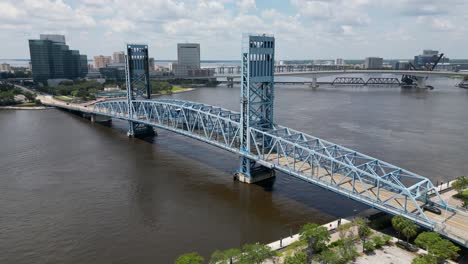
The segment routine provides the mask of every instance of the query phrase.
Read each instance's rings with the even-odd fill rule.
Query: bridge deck
[[[450,238],[466,247],[468,242],[468,215],[447,206],[437,193],[432,199],[442,211],[441,216],[420,209],[424,202],[424,194],[434,191],[434,187],[430,181],[423,177],[409,172],[387,163],[300,132],[279,126],[271,131],[262,131],[251,128],[250,132],[251,148],[250,152],[239,149],[239,117],[239,113],[205,104],[175,100],[136,100],[132,104],[134,115],[131,121],[142,123],[172,131],[219,147],[237,154],[246,156],[267,167],[274,168],[301,179],[386,212],[396,215],[401,215],[419,224],[432,229]],[[103,115],[129,121],[127,100],[119,100],[98,102],[94,105],[76,105],[63,102],[48,97],[43,100],[44,104],[92,114]]]

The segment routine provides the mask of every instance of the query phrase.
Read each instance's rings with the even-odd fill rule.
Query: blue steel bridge
[[[112,100],[100,101],[88,106],[61,102],[50,97],[43,97],[44,104],[79,112],[91,116],[91,120],[120,119],[129,123],[129,137],[154,128],[171,131],[223,149],[240,157],[240,165],[235,178],[243,182],[251,183],[264,179],[265,175],[256,174],[258,168],[263,168],[280,171],[297,178],[393,215],[401,215],[420,225],[435,231],[466,247],[468,239],[468,215],[453,208],[444,201],[430,180],[422,176],[388,163],[353,150],[275,123],[273,110],[274,92],[273,68],[275,40],[273,36],[261,35],[245,35],[243,39],[240,112],[235,112],[224,108],[190,101],[151,99],[148,74],[148,54],[146,45],[127,45],[127,98],[122,100]],[[423,206],[428,203],[432,204],[442,211],[441,215],[423,210]]]

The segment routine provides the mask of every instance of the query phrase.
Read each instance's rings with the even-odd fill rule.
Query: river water
[[[338,217],[351,216],[367,208],[362,205],[280,173],[275,180],[258,185],[247,185],[232,181],[232,176],[238,165],[238,157],[213,147],[163,130],[152,140],[128,139],[125,134],[125,123],[114,120],[111,127],[95,124],[69,113],[53,109],[41,111],[0,111],[0,263],[171,263],[177,255],[195,250],[208,257],[214,249],[225,249],[256,241],[267,243],[297,231],[300,225],[306,222],[324,223]],[[337,87],[323,86],[316,90],[303,86],[283,86],[276,89],[276,120],[282,124],[355,149],[423,175],[434,181],[446,181],[460,175],[468,174],[466,129],[468,125],[468,90],[453,87],[457,80],[437,79],[429,83],[436,88],[431,91],[407,91],[397,88],[373,87]],[[203,88],[170,97],[202,102],[239,110],[239,87]]]

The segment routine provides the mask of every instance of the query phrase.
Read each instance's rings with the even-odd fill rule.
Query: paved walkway
[[[286,247],[290,245],[295,242],[299,241],[300,237],[300,234],[294,234],[296,235],[286,237],[274,242],[267,244],[272,250],[276,251]],[[338,224],[341,220],[340,224],[344,224],[352,222],[351,221],[344,219],[339,219],[332,222],[322,225],[323,226],[327,228],[329,230],[333,230],[338,228]],[[331,235],[331,242],[338,239],[338,232],[336,232]]]

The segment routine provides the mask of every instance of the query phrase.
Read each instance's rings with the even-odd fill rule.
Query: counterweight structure
[[[242,44],[241,107],[241,134],[240,151],[250,154],[251,142],[249,134],[250,128],[255,128],[264,131],[273,129],[274,125],[273,103],[274,101],[274,50],[275,40],[273,36],[264,35],[253,35],[247,34],[243,36]],[[242,181],[251,182],[251,170],[255,162],[245,156],[240,156],[240,167],[236,177]]]
[[[132,101],[140,99],[151,99],[151,90],[149,78],[149,65],[148,46],[139,44],[127,44],[126,67],[126,74],[127,96],[128,105],[132,106]],[[129,121],[128,137],[132,137],[138,134],[147,133],[153,131],[152,128],[145,125]],[[128,107],[128,115],[131,120],[134,116],[136,110],[132,107]]]

